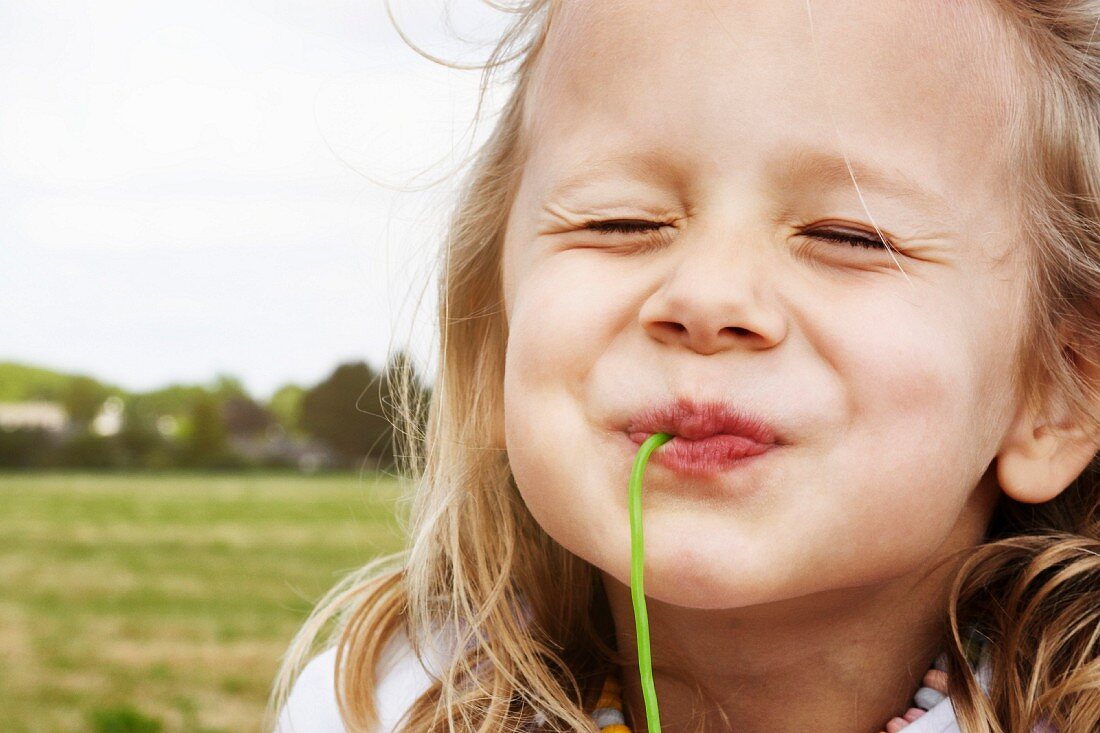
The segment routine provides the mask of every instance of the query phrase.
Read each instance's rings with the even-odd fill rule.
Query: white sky
[[[390,349],[410,344],[423,369],[432,372],[433,278],[415,327],[411,315],[416,296],[432,276],[433,258],[455,176],[425,193],[399,193],[378,183],[400,186],[445,176],[491,128],[505,90],[499,86],[474,139],[470,136],[479,72],[450,70],[424,59],[404,44],[386,16],[383,0],[193,0],[189,2],[100,0],[0,2],[0,358],[88,374],[130,389],[149,389],[173,382],[208,382],[219,372],[236,375],[260,398],[287,381],[315,384],[343,360],[364,359],[380,369]],[[508,18],[475,0],[392,0],[402,29],[425,49],[459,62],[480,61]],[[443,18],[450,6],[452,29]]]

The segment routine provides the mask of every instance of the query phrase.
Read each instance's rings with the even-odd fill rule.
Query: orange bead
[[[597,703],[597,708],[602,707],[606,707],[613,708],[618,710],[622,710],[621,695],[621,684],[617,678],[613,675],[609,675],[605,680],[600,697]]]
[[[628,727],[624,725],[616,724],[611,725],[601,729],[601,733],[632,733]]]

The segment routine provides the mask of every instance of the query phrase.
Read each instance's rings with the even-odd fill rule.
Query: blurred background
[[[0,1],[0,413],[0,731],[121,733],[257,731],[279,658],[312,605],[342,574],[402,545],[401,498],[390,419],[400,374],[425,397],[434,383],[436,253],[468,157],[494,125],[507,77],[491,87],[475,126],[480,71],[449,68],[425,58],[402,40],[462,67],[484,62],[509,17],[481,0],[392,0],[389,12],[383,0]]]

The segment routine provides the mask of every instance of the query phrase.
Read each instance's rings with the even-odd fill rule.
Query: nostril
[[[742,327],[727,327],[722,330],[727,330],[732,332],[737,335],[746,335],[750,333],[749,330]]]

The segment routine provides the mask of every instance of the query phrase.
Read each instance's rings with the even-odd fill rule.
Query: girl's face
[[[674,400],[719,401],[763,418],[775,431],[779,444],[737,467],[702,474],[649,463],[644,488],[647,593],[658,600],[693,608],[733,608],[838,588],[868,586],[919,573],[940,556],[979,541],[998,491],[991,466],[1015,412],[1014,368],[1024,296],[1005,162],[995,152],[1002,135],[998,80],[1008,75],[988,50],[1009,47],[978,2],[813,1],[813,39],[805,0],[722,3],[652,0],[645,2],[566,2],[556,17],[534,77],[527,130],[532,149],[509,217],[502,273],[509,332],[505,382],[506,444],[517,485],[536,520],[564,547],[625,583],[629,583],[628,477],[637,446],[626,433],[638,413]],[[845,234],[876,242],[876,225],[897,252],[841,240]],[[634,231],[594,231],[591,221],[631,221]],[[843,154],[847,153],[859,187],[853,185]]]

